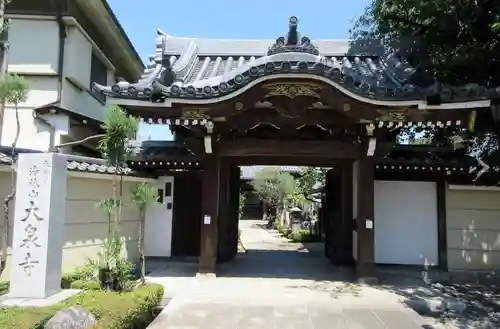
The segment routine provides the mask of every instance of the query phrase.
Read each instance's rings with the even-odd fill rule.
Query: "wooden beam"
[[[228,117],[227,124],[234,128],[238,128],[251,127],[259,123],[271,123],[278,126],[292,126],[311,125],[340,126],[354,123],[343,113],[334,109],[305,109],[300,113],[281,113],[279,109],[269,108],[255,108],[244,111],[240,114]]]
[[[229,141],[223,141],[220,145],[220,153],[222,156],[239,157],[259,156],[266,157],[322,157],[326,159],[355,159],[362,155],[365,150],[362,145],[336,141],[320,141],[298,140],[283,140],[249,139],[242,138]]]

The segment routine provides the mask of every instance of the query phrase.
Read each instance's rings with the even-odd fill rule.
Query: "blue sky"
[[[370,2],[370,0],[330,1],[313,0],[305,1],[294,0],[290,1],[276,0],[228,1],[220,0],[202,1],[198,0],[186,1],[151,0],[107,0],[144,62],[155,50],[156,31],[158,28],[171,35],[178,36],[216,38],[275,39],[286,32],[289,17],[293,15],[299,17],[299,30],[302,34],[312,39],[343,39],[348,38],[348,31],[353,22]],[[150,134],[152,139],[165,139],[166,129],[161,127],[142,129],[140,133],[144,137]]]

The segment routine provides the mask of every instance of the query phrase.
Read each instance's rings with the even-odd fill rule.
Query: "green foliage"
[[[429,55],[429,59],[439,80],[446,83],[462,85],[466,83],[477,83],[481,85],[492,86],[500,86],[500,30],[499,25],[500,2],[491,0],[458,2],[454,0],[419,1],[415,0],[374,0],[365,12],[356,22],[351,32],[353,38],[357,39],[374,38],[384,38],[389,41],[398,41],[403,48],[410,49],[414,41],[418,42],[418,46]],[[413,65],[426,64],[420,61],[417,56],[410,56]]]
[[[153,186],[145,182],[132,186],[131,193],[131,200],[136,206],[140,212],[145,212],[147,205],[155,202],[158,200],[158,196],[157,189]]]
[[[29,91],[29,87],[24,78],[19,76],[15,74],[7,74],[0,82],[0,98],[4,98],[7,103],[17,105],[27,100]]]
[[[309,242],[313,241],[313,236],[310,230],[308,229],[300,229],[295,232],[291,233],[288,237],[294,242]]]
[[[120,236],[113,230],[104,243],[99,252],[97,260],[91,259],[87,260],[95,273],[97,273],[101,269],[107,269],[111,271],[111,276],[118,281],[119,286],[123,287],[126,282],[130,280],[132,275],[131,273],[134,265],[122,256],[123,252],[124,244]]]
[[[98,147],[102,154],[109,164],[120,168],[124,166],[126,161],[133,151],[129,144],[129,140],[133,139],[138,131],[139,121],[137,118],[129,115],[122,109],[118,106],[112,106],[107,108],[107,113],[102,127],[105,132],[105,136],[98,142]]]
[[[99,290],[101,289],[99,280],[89,280],[81,279],[83,280],[78,280],[74,281],[70,284],[70,288],[72,289],[87,290]]]
[[[115,200],[112,198],[107,198],[102,200],[101,200],[95,204],[96,208],[97,208],[105,212],[107,215],[109,217],[117,211],[120,201],[121,200]]]
[[[265,168],[256,174],[255,178],[251,182],[255,192],[260,198],[274,206],[282,206],[284,202],[294,191],[295,184],[293,176],[286,172],[281,172],[280,170],[273,168]]]
[[[108,234],[109,236],[112,232],[112,217],[117,215],[117,214],[121,200],[119,200],[112,198],[108,198],[101,200],[95,204],[96,208],[97,208],[103,211],[106,215],[106,216],[108,223]]]
[[[74,281],[70,284],[70,288],[72,289],[87,290],[100,290],[101,288],[100,283],[98,280],[94,279],[81,279],[83,280],[78,280]],[[133,281],[126,281],[121,291],[132,291],[135,287],[137,282]]]
[[[158,195],[157,190],[155,187],[143,182],[143,183],[136,185],[132,188],[131,194],[132,202],[135,204],[139,211],[141,216],[140,221],[138,248],[140,256],[141,276],[141,281],[144,285],[145,281],[145,259],[143,247],[144,245],[144,238],[145,214],[147,205],[156,202],[158,199]]]
[[[94,315],[98,321],[98,325],[92,329],[127,329],[144,328],[154,319],[154,310],[160,302],[163,297],[164,290],[162,285],[157,284],[148,284],[137,288],[132,291],[119,293],[113,292],[105,292],[97,290],[87,290],[51,307],[29,308],[22,308],[6,307],[0,309],[0,328],[19,329],[43,329],[44,324],[60,309],[77,305],[80,305]]]
[[[4,295],[4,294],[8,293],[9,289],[9,282],[0,282],[0,296]]]
[[[79,280],[89,280],[96,277],[97,273],[94,267],[90,265],[88,265],[81,267],[77,268],[70,272],[62,275],[61,282],[61,288],[64,289],[68,289],[70,288],[72,283]]]
[[[238,207],[239,218],[242,218],[244,211],[246,197],[244,191],[240,189],[239,196],[239,209]]]

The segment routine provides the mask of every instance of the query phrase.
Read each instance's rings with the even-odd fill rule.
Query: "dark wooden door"
[[[201,201],[202,203],[202,182],[200,173],[196,172],[180,173],[175,176],[174,187],[174,206],[172,236],[172,255],[178,257],[197,257],[200,253],[200,245],[202,218]]]

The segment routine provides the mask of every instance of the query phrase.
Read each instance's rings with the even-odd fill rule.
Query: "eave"
[[[92,21],[102,34],[104,36],[108,36],[106,39],[116,51],[114,55],[122,62],[123,66],[128,68],[130,71],[129,76],[140,77],[145,67],[143,62],[129,38],[106,0],[76,0],[78,5]]]

